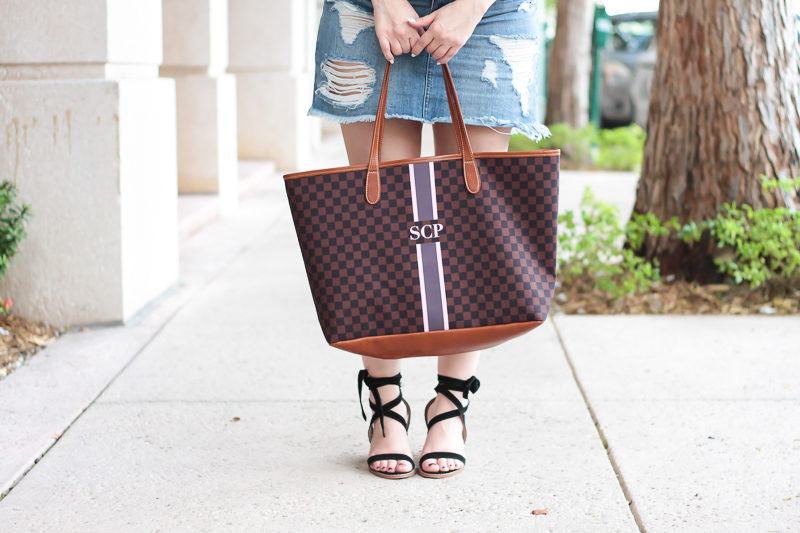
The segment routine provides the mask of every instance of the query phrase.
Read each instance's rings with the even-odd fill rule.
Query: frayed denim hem
[[[508,127],[512,128],[511,134],[516,133],[521,133],[535,142],[538,142],[552,134],[545,124],[532,124],[504,121],[489,117],[474,118],[470,117],[464,117],[465,124],[489,127],[493,128]],[[376,119],[374,114],[346,116],[332,114],[312,107],[308,111],[307,115],[323,118],[341,124],[346,124],[358,122],[372,122]],[[451,117],[437,117],[431,120],[425,120],[415,116],[395,114],[387,114],[385,118],[397,118],[430,124],[437,123],[451,123]]]
[[[546,138],[551,136],[551,132],[547,126],[543,124],[534,124],[530,125],[524,130],[514,127],[511,132],[516,132],[520,133],[524,135],[533,141],[538,142]]]
[[[532,124],[512,122],[495,120],[476,119],[482,122],[475,122],[465,118],[465,124],[471,124],[485,126],[493,129],[499,127],[512,127],[511,134],[519,133],[527,137],[533,141],[538,142],[551,135],[549,128],[543,124]]]

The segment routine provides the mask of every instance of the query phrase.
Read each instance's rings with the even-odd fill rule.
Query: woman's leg
[[[468,135],[471,147],[473,152],[502,152],[507,151],[510,137],[510,128],[491,128],[483,126],[466,125]],[[458,153],[458,146],[456,142],[452,125],[449,123],[437,123],[433,125],[434,142],[436,155],[445,155]]]
[[[421,148],[421,136],[422,122],[400,119],[387,119],[384,123],[383,142],[381,149],[381,161],[389,161],[393,160],[419,157]],[[355,122],[341,125],[342,132],[346,147],[349,161],[351,165],[364,165],[368,163],[370,152],[374,122]]]
[[[462,437],[462,424],[459,416],[439,422],[430,429],[421,454],[438,451],[449,451],[463,455],[464,443]],[[507,151],[509,139],[509,128],[495,128],[499,131],[486,127],[467,125],[468,135],[473,152],[494,152]],[[479,361],[480,351],[474,351],[460,354],[438,357],[438,374],[464,380],[474,375]],[[458,149],[451,123],[438,123],[433,126],[435,149],[437,155],[458,153]],[[430,472],[440,471],[445,472],[464,467],[460,461],[452,459],[432,459],[426,461],[421,467]],[[428,413],[428,420],[438,414],[451,410],[455,407],[450,400],[438,393]]]
[[[421,123],[402,119],[387,119],[385,122],[381,157],[383,161],[419,157],[421,142]],[[400,453],[412,456],[407,434],[404,428],[394,420],[385,418],[385,437],[383,437],[379,421],[374,424],[369,456],[385,453]],[[349,159],[351,165],[359,165],[368,163],[374,122],[357,122],[342,125],[342,131]],[[401,367],[400,360],[388,360],[363,356],[363,365],[371,377],[390,377],[400,372]],[[411,464],[406,461],[385,460],[373,463],[372,468],[379,471],[404,473],[411,471]],[[387,402],[397,397],[400,389],[394,385],[386,385],[377,389],[383,401]],[[408,421],[408,414],[402,402],[395,410]]]

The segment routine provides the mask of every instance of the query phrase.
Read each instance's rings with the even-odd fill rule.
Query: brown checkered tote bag
[[[556,263],[559,150],[545,150],[473,154],[449,69],[442,66],[452,120],[460,154],[381,162],[380,157],[390,66],[386,64],[368,164],[289,174],[284,177],[290,206],[316,310],[325,338],[332,346],[355,353],[382,358],[451,354],[491,347],[539,326],[547,317],[554,289]]]

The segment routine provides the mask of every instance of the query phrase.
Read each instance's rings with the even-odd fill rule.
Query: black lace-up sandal
[[[438,375],[438,385],[434,388],[435,392],[440,393],[453,403],[456,408],[452,410],[439,414],[428,420],[428,411],[435,398],[428,403],[425,409],[425,417],[428,430],[437,423],[457,416],[461,419],[463,427],[462,438],[466,442],[467,433],[465,421],[465,414],[469,404],[468,396],[470,392],[476,393],[481,385],[475,375],[466,380],[460,380],[446,376]],[[429,478],[442,478],[454,476],[464,470],[466,463],[465,457],[459,454],[451,452],[430,452],[420,457],[419,461],[418,472],[421,476]],[[422,469],[424,462],[431,459],[459,459],[463,467],[445,472],[438,471],[434,472]],[[459,391],[467,402],[464,406],[451,391]]]
[[[383,436],[385,437],[384,418],[388,417],[401,423],[407,432],[410,424],[410,406],[402,396],[402,392],[394,399],[384,404],[378,390],[379,386],[394,385],[400,386],[401,374],[399,373],[391,377],[381,377],[377,378],[369,376],[366,370],[361,370],[358,375],[358,386],[359,400],[363,418],[367,420],[361,399],[362,393],[362,384],[366,384],[376,402],[370,400],[369,405],[373,412],[372,418],[369,423],[368,438],[371,443],[373,432],[373,423],[379,419]],[[370,472],[379,477],[390,479],[403,479],[415,475],[415,464],[412,457],[403,454],[388,453],[373,455],[367,459]],[[412,468],[407,472],[383,472],[372,469],[372,464],[382,460],[408,461]],[[402,402],[406,406],[408,417],[407,421],[399,414],[392,409]]]

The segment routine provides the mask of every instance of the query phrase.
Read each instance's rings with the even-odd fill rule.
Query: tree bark
[[[589,94],[589,81],[591,70],[591,42],[594,0],[558,0],[556,33],[551,47],[548,76],[546,119],[549,124],[564,122],[574,127],[584,127],[588,122]]]
[[[653,80],[642,172],[637,191],[634,213],[651,212],[664,220],[676,215],[681,223],[712,218],[724,202],[747,203],[756,208],[795,203],[794,197],[772,192],[762,194],[760,174],[776,177],[799,176],[800,142],[798,103],[800,96],[800,58],[797,33],[789,0],[661,0],[657,27],[658,53]],[[659,259],[663,273],[703,282],[719,279],[713,262],[714,246],[706,234],[699,243],[687,246],[673,237],[648,238],[640,252],[646,257]]]

